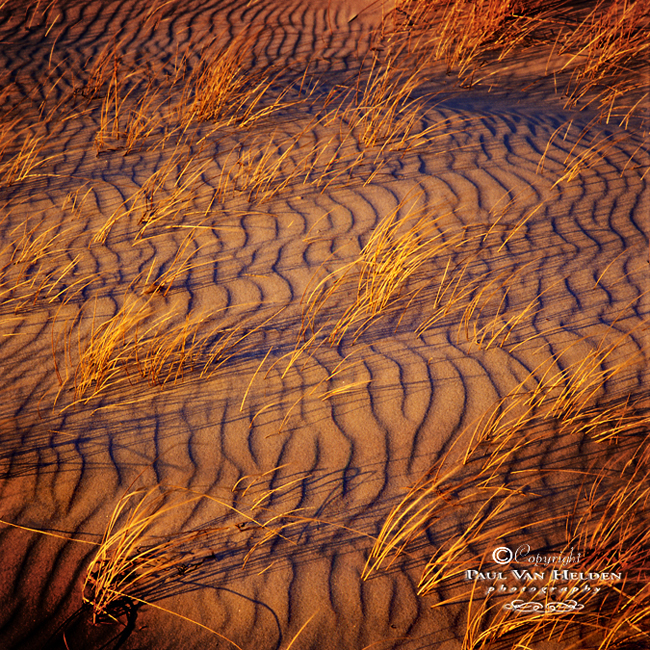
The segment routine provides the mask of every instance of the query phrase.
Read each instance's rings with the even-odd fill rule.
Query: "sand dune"
[[[534,419],[506,420],[512,436],[495,477],[527,497],[496,511],[492,534],[467,542],[456,568],[477,567],[498,546],[524,542],[557,552],[567,543],[565,522],[590,473],[606,466],[648,466],[640,440],[647,422],[649,278],[648,128],[644,100],[625,118],[606,120],[592,106],[580,111],[565,106],[547,69],[564,61],[541,42],[464,89],[441,61],[410,77],[414,61],[404,49],[393,61],[389,2],[213,2],[4,3],[1,7],[2,135],[0,146],[2,387],[1,648],[225,648],[264,649],[461,648],[467,631],[467,600],[437,608],[430,605],[468,590],[458,575],[422,593],[421,573],[434,552],[462,537],[484,492],[476,485],[504,429],[491,428],[465,467],[460,463],[485,411],[499,404],[525,411],[521,386],[536,396]],[[395,564],[384,563],[365,580],[364,566],[389,514],[435,463],[447,458],[461,487],[439,484],[440,514],[418,529]],[[91,564],[100,543],[140,511],[153,517],[108,589],[126,590],[93,619],[91,583],[109,568]],[[197,88],[221,90],[234,79],[230,96],[199,107]],[[594,647],[576,622],[568,625],[576,647]],[[395,116],[380,100],[387,92],[404,95]],[[641,523],[648,508],[643,494],[627,516]],[[150,572],[134,584],[127,583],[139,558]],[[548,405],[564,385],[565,410]],[[567,648],[562,638],[530,647]],[[388,75],[372,56],[388,60]],[[224,77],[213,71],[226,58]]]

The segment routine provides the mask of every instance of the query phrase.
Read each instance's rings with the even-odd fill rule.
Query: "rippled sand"
[[[590,113],[564,110],[550,80],[525,89],[540,54],[505,68],[490,92],[488,80],[466,91],[440,67],[431,69],[417,129],[430,131],[393,150],[365,145],[327,114],[372,54],[372,35],[388,8],[359,2],[170,2],[151,12],[145,2],[56,3],[33,12],[7,2],[2,9],[0,62],[6,106],[47,133],[34,170],[0,189],[3,284],[1,357],[2,391],[0,454],[2,519],[22,527],[1,527],[0,640],[1,648],[225,648],[234,646],[161,607],[208,626],[247,650],[286,648],[305,649],[459,648],[464,631],[463,607],[430,609],[436,598],[416,595],[418,577],[440,536],[450,540],[462,530],[462,517],[436,522],[400,562],[360,580],[370,549],[390,509],[486,408],[505,395],[547,357],[569,347],[576,356],[627,331],[611,358],[634,361],[605,387],[612,397],[647,391],[647,319],[650,307],[648,155],[641,122],[603,125]],[[95,626],[81,599],[86,568],[120,498],[130,489],[158,485],[212,495],[163,515],[147,543],[196,529],[204,533],[183,544],[176,567],[162,573],[140,596],[153,604]],[[331,345],[328,327],[347,310],[356,291],[353,281],[331,297],[317,316],[312,341],[294,361],[291,354],[313,335],[304,325],[305,301],[320,279],[357,258],[380,221],[395,211],[401,216],[420,210],[434,217],[447,247],[420,270],[421,290],[408,305]],[[182,55],[244,29],[257,30],[252,54],[256,69],[278,71],[268,94],[286,92],[278,111],[243,128],[198,121],[182,134],[172,131],[179,117],[170,98]],[[499,323],[528,310],[519,322],[480,346],[465,335],[461,311],[447,312],[423,329],[450,261],[458,266],[469,260],[463,284],[484,277],[510,279]],[[133,106],[148,84],[159,85],[160,120],[130,149],[114,134],[97,143],[107,83],[97,97],[85,97],[89,69],[114,42],[119,49],[119,73],[135,88],[123,106]],[[106,385],[81,384],[80,358],[103,324],[120,313],[139,318],[114,344],[125,353]],[[150,367],[136,341],[174,330],[190,349],[184,366]],[[526,461],[544,469],[555,458],[578,470],[593,460],[576,441],[549,434]],[[268,168],[286,155],[268,185],[253,185],[260,158],[268,153]],[[559,184],[569,165],[605,138],[611,144]],[[546,496],[560,504],[578,483],[548,479]],[[29,267],[15,256],[31,245],[46,254]],[[484,328],[505,291],[502,286],[477,323]]]

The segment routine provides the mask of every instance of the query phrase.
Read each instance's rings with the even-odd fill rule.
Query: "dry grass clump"
[[[146,605],[194,624],[226,641],[239,650],[240,646],[212,628],[158,604],[166,595],[166,585],[176,585],[180,577],[198,569],[209,557],[215,544],[236,527],[241,531],[243,523],[252,529],[255,540],[242,561],[245,567],[253,553],[269,541],[280,539],[291,542],[284,534],[285,530],[297,526],[302,528],[314,520],[292,510],[275,512],[263,505],[275,495],[289,490],[305,478],[298,478],[259,493],[254,488],[279,469],[281,465],[256,477],[244,476],[231,489],[232,500],[181,487],[130,488],[119,500],[112,513],[97,550],[87,568],[82,593],[83,601],[91,610],[93,623],[116,622],[119,615]],[[196,526],[184,532],[170,532],[168,521],[190,515],[198,502],[217,507],[217,512],[210,517],[210,525]],[[286,646],[288,650],[309,623],[310,617]],[[225,517],[233,514],[239,522],[230,521]],[[242,502],[242,506],[234,505],[235,501]]]
[[[90,60],[85,63],[84,70],[86,73],[86,78],[82,84],[76,86],[73,94],[84,98],[90,102],[103,92],[108,85],[116,83],[116,74],[120,66],[119,44],[115,39],[111,39],[104,47],[94,59],[91,65]]]
[[[91,278],[80,278],[69,285],[69,276],[73,274],[80,259],[80,253],[71,258],[66,242],[66,236],[70,230],[60,230],[58,226],[45,227],[43,219],[34,225],[25,222],[12,229],[8,234],[9,242],[0,252],[0,304],[4,309],[10,307],[14,312],[18,312],[41,300],[50,303],[62,301],[64,304],[91,282]]]
[[[91,606],[93,622],[111,619],[115,620],[115,615],[124,605],[125,601],[145,598],[148,592],[160,588],[161,581],[181,565],[180,550],[190,542],[211,531],[195,531],[152,543],[156,537],[149,532],[164,515],[199,500],[200,496],[181,494],[177,491],[153,488],[149,490],[137,489],[128,492],[121,497],[114,509],[95,555],[88,566],[83,587],[83,600]]]
[[[80,399],[89,393],[93,396],[112,385],[121,377],[128,376],[128,368],[134,368],[154,386],[170,382],[175,383],[183,378],[185,372],[194,367],[200,357],[209,334],[200,335],[199,331],[206,318],[188,316],[184,323],[170,327],[171,315],[151,319],[152,311],[147,309],[149,301],[135,302],[121,310],[112,318],[98,326],[93,323],[88,343],[82,351],[74,376],[75,398]]]
[[[456,579],[468,569],[476,566],[476,558],[468,555],[467,548],[482,548],[490,541],[500,537],[510,536],[522,528],[522,522],[509,522],[503,516],[505,510],[522,500],[516,491],[503,484],[485,484],[487,475],[479,469],[478,476],[462,476],[463,466],[449,462],[452,454],[447,454],[438,462],[411,488],[398,505],[393,508],[383,525],[368,558],[362,577],[366,580],[383,566],[390,567],[435,520],[446,521],[455,519],[457,515],[471,507],[472,514],[459,537],[440,545],[429,558],[422,572],[418,585],[418,595],[424,595],[434,592],[443,581]],[[481,491],[477,493],[477,485],[481,485]]]
[[[288,86],[276,96],[271,104],[266,104],[265,101],[283,70],[273,72],[271,68],[255,71],[253,49],[262,32],[244,31],[229,40],[227,44],[209,46],[202,51],[199,62],[188,78],[179,110],[183,121],[194,120],[215,122],[222,126],[227,126],[236,123],[239,127],[246,128],[263,117],[267,117],[285,106],[283,99],[288,91]]]
[[[424,130],[415,128],[425,112],[431,97],[431,93],[418,94],[426,80],[421,67],[404,66],[401,62],[404,54],[403,47],[380,56],[375,51],[366,71],[365,61],[360,68],[356,84],[352,93],[346,93],[339,107],[338,118],[358,133],[359,140],[366,147],[381,146],[381,151],[407,148],[412,139],[425,137],[430,130],[435,130],[437,126]]]
[[[421,68],[410,69],[408,61],[402,63],[403,48],[373,57],[369,64],[362,64],[354,84],[336,85],[324,99],[312,99],[317,83],[305,88],[307,67],[304,72],[296,98],[289,99],[291,84],[285,84],[279,94],[275,89],[287,70],[255,69],[253,53],[256,35],[244,32],[213,52],[211,47],[202,52],[198,64],[188,76],[177,111],[184,130],[205,120],[214,123],[217,129],[247,129],[260,123],[271,124],[268,118],[282,111],[293,118],[290,107],[311,100],[314,116],[288,137],[278,140],[276,130],[269,127],[263,135],[250,138],[238,134],[239,141],[217,158],[220,169],[216,182],[215,201],[222,202],[234,197],[257,203],[268,201],[293,184],[311,185],[325,190],[333,184],[370,183],[386,162],[384,152],[399,150],[403,153],[441,137],[451,137],[451,126],[463,128],[467,120],[446,118],[431,124],[425,124],[432,94],[422,91],[426,79]],[[200,144],[209,142],[210,135],[201,137]],[[321,138],[317,132],[322,127],[328,129]]]
[[[261,528],[268,528],[265,524],[235,508],[230,504],[212,496],[181,488],[165,488],[159,486],[149,489],[133,489],[124,494],[115,506],[97,551],[87,569],[83,589],[83,601],[91,608],[93,623],[112,621],[126,609],[146,605],[171,614],[196,625],[227,641],[240,650],[239,646],[211,628],[156,604],[156,595],[161,593],[165,584],[198,567],[203,559],[187,562],[193,546],[223,528],[204,527],[173,535],[160,528],[166,515],[174,515],[199,501],[207,501],[239,515]]]
[[[587,435],[597,440],[612,439],[636,429],[640,423],[633,401],[608,407],[597,402],[605,394],[607,385],[644,361],[644,350],[636,348],[630,352],[631,336],[643,323],[629,332],[617,333],[613,328],[608,330],[597,344],[590,343],[587,337],[577,340],[542,362],[519,384],[482,417],[475,430],[466,458],[482,443],[499,443],[523,432],[543,421],[553,422],[559,434]]]
[[[20,83],[1,81],[3,86],[0,90],[0,188],[12,186],[33,179],[46,177],[52,174],[42,168],[52,161],[64,158],[67,152],[55,149],[56,137],[57,133],[63,130],[68,122],[76,120],[82,113],[68,108],[68,96],[61,98],[59,85],[66,75],[66,71],[62,73],[55,67],[50,67],[34,87],[26,91]]]
[[[475,233],[469,228],[440,228],[448,214],[434,216],[419,207],[407,196],[396,208],[382,219],[367,242],[354,260],[329,273],[303,295],[303,336],[307,330],[329,329],[328,339],[331,344],[338,344],[349,332],[355,341],[374,321],[393,319],[396,328],[409,313],[418,319],[414,326],[415,335],[420,335],[451,315],[457,319],[459,340],[463,332],[468,341],[480,349],[506,345],[513,331],[540,310],[541,295],[537,295],[522,307],[508,313],[510,288],[516,285],[515,281],[536,259],[518,268],[499,268],[498,263],[487,268],[481,261],[486,254],[497,253],[517,234],[542,206],[527,211],[514,226],[504,223],[512,203],[501,209],[492,224],[480,224]],[[348,300],[351,295],[353,301],[335,321],[318,326],[317,322],[326,316],[335,300]]]
[[[372,48],[362,61],[353,81],[335,86],[322,101],[320,113],[324,125],[338,127],[341,139],[337,153],[341,153],[351,138],[354,142],[355,153],[349,160],[335,156],[323,167],[318,167],[318,177],[329,179],[327,184],[358,171],[363,162],[367,162],[371,169],[381,168],[386,162],[386,153],[399,151],[403,155],[419,147],[430,146],[438,139],[450,137],[466,128],[471,118],[457,116],[439,119],[432,123],[428,116],[437,92],[431,88],[428,76],[428,57],[413,58],[404,44],[390,42],[384,47]],[[331,168],[335,159],[337,163],[338,172]],[[370,172],[366,183],[375,175]]]
[[[394,16],[394,33],[401,36],[405,34],[412,50],[427,50],[434,60],[445,60],[448,74],[457,69],[459,78],[465,79],[465,83],[472,83],[475,70],[482,65],[479,61],[488,52],[496,52],[499,61],[526,43],[551,15],[544,0],[519,1],[505,0],[479,0],[469,3],[452,0],[403,0],[397,4]]]
[[[114,39],[108,43],[87,69],[87,77],[83,85],[76,87],[75,95],[91,102],[100,97],[101,105],[95,143],[97,153],[108,150],[122,150],[125,156],[154,135],[158,136],[152,147],[159,147],[172,137],[182,138],[204,122],[210,122],[219,128],[231,127],[246,128],[295,103],[286,99],[291,84],[279,84],[278,79],[286,71],[281,68],[256,68],[253,48],[259,39],[260,33],[247,30],[224,41],[223,36],[217,37],[212,44],[196,53],[191,45],[184,53],[178,53],[171,69],[162,67],[154,73],[155,61],[127,61],[127,44]]]
[[[184,132],[183,128],[173,116],[172,108],[178,104],[187,70],[187,55],[177,56],[169,70],[154,60],[133,60],[126,39],[117,40],[114,36],[92,60],[87,61],[82,73],[83,83],[76,82],[73,98],[83,98],[88,107],[99,99],[99,120],[94,142],[96,153],[121,150],[125,156],[155,136],[152,148],[163,147],[171,137],[181,138]],[[159,7],[154,6],[143,20],[143,26],[148,22]]]
[[[176,592],[183,576],[198,571],[213,553],[212,549],[235,528],[242,530],[245,523],[251,527],[253,543],[243,559],[244,567],[254,552],[271,540],[289,540],[282,532],[298,525],[301,529],[311,522],[325,523],[290,510],[274,513],[262,504],[275,495],[291,489],[302,477],[258,494],[254,489],[248,498],[247,492],[263,481],[257,480],[276,473],[282,466],[268,471],[257,477],[242,491],[239,484],[252,478],[243,476],[232,489],[231,498],[222,498],[180,486],[129,487],[114,506],[99,543],[1,520],[1,524],[38,534],[96,547],[86,569],[81,594],[84,610],[89,611],[92,624],[118,623],[124,614],[132,622],[139,608],[149,607],[195,625],[220,638],[238,650],[243,650],[239,645],[213,628],[158,603]],[[188,527],[185,523],[178,529],[179,520],[188,520],[199,501],[216,508],[205,524]],[[285,647],[289,650],[313,618],[313,615],[301,627]],[[243,501],[242,507],[235,505],[235,501]],[[67,648],[64,630],[63,640]],[[234,515],[234,521],[227,516]]]
[[[216,184],[215,199],[221,203],[236,197],[250,203],[262,204],[274,197],[292,184],[303,184],[310,171],[316,164],[324,148],[313,142],[305,142],[310,130],[316,125],[317,120],[311,120],[308,124],[291,138],[284,136],[279,140],[275,131],[261,137],[256,136],[246,140],[239,146],[232,149],[221,163],[221,169]]]
[[[89,70],[88,77],[84,85],[76,89],[75,94],[84,98],[90,103],[97,98],[101,100],[99,123],[94,142],[96,152],[121,150],[126,156],[155,134],[159,139],[154,146],[158,146],[174,134],[182,133],[180,126],[170,125],[169,117],[174,95],[174,85],[178,83],[178,75],[155,75],[145,66],[128,65],[124,62],[120,43],[113,40],[105,46]]]
[[[138,375],[152,386],[173,386],[183,381],[187,375],[196,371],[199,377],[209,377],[235,356],[242,353],[244,341],[255,335],[274,315],[259,324],[250,326],[247,318],[239,319],[234,326],[225,317],[217,322],[215,313],[191,313],[180,316],[172,311],[160,311],[161,296],[166,294],[179,275],[191,269],[190,259],[193,254],[181,255],[182,249],[170,265],[154,282],[150,282],[151,270],[144,280],[142,292],[138,294],[131,288],[140,277],[126,289],[121,305],[111,317],[100,321],[97,314],[98,298],[84,304],[73,319],[66,322],[57,335],[52,328],[52,354],[61,392],[67,388],[74,390],[74,399],[71,405],[86,403],[107,391],[134,381]]]
[[[640,64],[648,64],[650,52],[650,8],[647,3],[624,0],[598,0],[575,28],[569,31],[560,42],[559,53],[572,55],[562,69],[571,71],[570,79],[565,92],[567,96],[567,106],[574,107],[592,90],[607,84],[606,88],[597,94],[602,110],[609,110],[619,97],[642,87],[642,81],[635,76]]]
[[[119,41],[113,37],[93,59],[88,61],[80,74],[83,78],[82,84],[75,80],[75,87],[71,99],[83,98],[85,105],[84,112],[93,113],[93,105],[99,102],[97,128],[94,141],[96,155],[106,151],[122,151],[125,156],[156,136],[151,148],[162,147],[172,137],[180,138],[183,134],[182,126],[172,120],[171,107],[177,102],[186,62],[183,57],[170,73],[155,61],[136,61],[129,55],[127,42],[123,39]]]
[[[130,381],[134,371],[154,386],[180,383],[186,374],[201,364],[204,373],[226,361],[223,357],[242,337],[237,337],[234,330],[224,332],[210,325],[211,319],[206,315],[189,315],[181,322],[172,314],[155,315],[153,304],[155,295],[145,298],[127,296],[122,307],[110,318],[98,324],[94,313],[87,337],[82,341],[80,324],[77,328],[78,337],[76,354],[78,361],[74,362],[73,323],[66,325],[63,335],[64,345],[63,354],[66,368],[75,367],[74,373],[65,370],[65,377],[60,373],[56,350],[53,351],[59,381],[63,388],[70,378],[73,382],[75,401],[86,402],[112,387]]]
[[[339,343],[348,330],[352,330],[355,339],[375,320],[380,316],[392,313],[412,301],[422,290],[423,286],[409,286],[409,282],[431,258],[461,242],[463,237],[457,234],[446,240],[438,225],[445,215],[435,218],[415,207],[413,203],[409,206],[404,217],[399,218],[401,210],[407,204],[406,199],[382,220],[356,259],[331,273],[321,280],[306,298],[303,314],[303,330],[310,328],[315,331],[317,317],[329,300],[336,294],[345,293],[350,290],[350,281],[357,286],[353,303],[333,325],[328,338],[333,345]]]
[[[11,186],[37,176],[37,170],[49,161],[61,156],[62,154],[45,155],[45,149],[50,139],[47,127],[47,120],[32,124],[26,124],[23,116],[5,116],[0,118],[0,186]]]
[[[647,97],[639,71],[649,63],[650,9],[646,3],[626,0],[593,0],[589,2],[574,2],[570,0],[477,0],[469,3],[461,0],[401,0],[392,15],[392,26],[387,21],[382,28],[390,37],[407,42],[410,49],[435,60],[445,60],[448,72],[456,71],[463,86],[470,86],[495,72],[479,72],[489,62],[498,63],[534,44],[553,45],[552,53],[564,57],[559,66],[552,74],[556,84],[564,94],[566,107],[585,107],[596,103],[603,118],[609,119],[614,115],[628,119]]]
[[[122,85],[116,68],[114,75],[110,82],[102,103],[99,128],[95,137],[95,147],[97,153],[109,150],[122,150],[125,155],[129,154],[135,147],[162,129],[164,117],[163,108],[167,102],[167,98],[161,98],[164,93],[163,89],[156,88],[152,80],[148,82],[137,102],[129,102],[131,95],[135,94],[135,85],[121,96]]]
[[[543,639],[563,639],[566,647],[610,648],[627,639],[649,638],[650,591],[647,579],[650,539],[647,515],[650,493],[650,456],[646,433],[650,420],[646,395],[610,399],[602,392],[613,379],[624,381],[631,364],[644,365],[643,354],[629,355],[629,333],[614,337],[611,333],[585,354],[583,339],[538,366],[525,381],[480,418],[471,437],[458,437],[450,450],[410,490],[385,521],[365,567],[364,578],[408,552],[426,529],[436,538],[435,548],[421,571],[418,594],[439,596],[435,606],[467,603],[467,624],[463,647],[468,650],[502,647],[526,647]],[[541,548],[561,536],[551,555],[581,554],[579,563],[568,568],[573,571],[623,574],[615,583],[597,583],[599,590],[585,589],[585,578],[554,579],[551,569],[566,569],[564,564],[513,567],[546,572],[546,591],[524,592],[519,582],[514,593],[485,592],[495,582],[462,580],[467,569],[509,572],[510,566],[491,566],[490,553],[495,547],[537,543]],[[571,459],[535,465],[535,450],[553,438],[593,449],[598,460],[583,468]],[[540,499],[548,490],[545,477],[575,477],[569,488],[563,483],[562,494]],[[438,532],[436,522],[459,521],[457,534],[446,526]]]
[[[435,137],[448,137],[450,133],[444,130],[453,123],[446,118],[424,128],[416,128],[415,123],[421,116],[417,111],[409,115],[407,108],[394,106],[389,110],[397,112],[380,117],[382,111],[376,112],[377,122],[369,115],[375,112],[371,106],[363,108],[350,99],[350,92],[345,92],[340,104],[319,114],[288,138],[284,132],[279,139],[275,129],[262,136],[253,136],[232,149],[220,160],[221,170],[216,182],[215,198],[219,203],[235,197],[251,203],[261,204],[277,196],[289,187],[304,186],[318,188],[324,193],[329,187],[366,186],[382,171],[387,162],[386,151],[399,149],[403,152],[425,142],[430,144]],[[331,126],[336,123],[338,132],[326,131],[321,140],[318,135],[318,128]],[[386,98],[386,101],[400,102],[400,98]],[[360,149],[359,139],[366,141]]]

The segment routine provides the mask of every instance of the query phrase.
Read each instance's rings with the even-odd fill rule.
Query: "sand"
[[[554,354],[564,367],[606,344],[614,347],[598,367],[622,367],[596,391],[603,403],[647,402],[650,206],[645,102],[630,120],[601,121],[595,109],[568,109],[548,74],[549,45],[528,49],[466,89],[438,63],[415,93],[423,100],[406,144],[363,143],[363,124],[352,130],[334,111],[378,49],[377,30],[393,6],[379,1],[96,2],[4,3],[0,9],[0,59],[5,134],[29,127],[40,137],[35,159],[0,186],[2,267],[2,367],[0,648],[221,648],[266,649],[460,648],[466,632],[467,602],[430,609],[451,591],[417,595],[422,569],[435,550],[463,535],[471,509],[450,509],[414,539],[400,560],[361,579],[372,545],[392,508],[449,448],[456,467],[478,418]],[[157,489],[178,506],[161,513],[136,548],[177,540],[130,602],[95,624],[82,598],[87,571],[121,497],[134,490]],[[358,320],[336,341],[327,338],[356,295],[359,255],[382,220],[392,215],[408,223],[426,213],[444,246],[421,266],[385,315],[357,331]],[[246,29],[255,36],[247,60],[266,75],[267,97],[283,96],[273,112],[243,125],[227,115],[183,127],[181,90],[203,47],[227,42]],[[506,510],[506,520],[523,525],[537,513],[569,513],[582,484],[577,472],[604,462],[612,450],[548,427],[509,464],[532,468],[530,500]],[[468,265],[457,287],[492,286],[495,292],[466,332],[462,318],[471,295],[434,318],[442,279]],[[508,542],[563,549],[564,523],[521,532]],[[333,271],[345,278],[309,324],[305,316],[309,295]],[[465,568],[475,567],[503,542],[496,532],[465,551]],[[93,344],[107,350],[115,361],[102,376],[87,358]],[[3,165],[20,146],[14,142],[3,153]],[[119,56],[96,70],[115,45]],[[113,131],[115,101],[124,120]],[[138,138],[138,118],[152,132]],[[534,646],[566,648],[560,640]],[[129,119],[133,142],[123,135]]]

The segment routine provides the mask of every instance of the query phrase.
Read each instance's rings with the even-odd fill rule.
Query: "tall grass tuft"
[[[285,106],[284,98],[289,90],[288,86],[278,92],[270,103],[266,102],[283,70],[274,71],[270,68],[255,69],[253,49],[260,36],[260,31],[246,30],[231,38],[225,45],[213,45],[201,51],[199,63],[188,77],[183,92],[183,96],[178,109],[183,124],[188,124],[194,121],[211,121],[223,126],[235,124],[242,128],[248,127],[263,117],[267,117]]]
[[[338,345],[348,333],[354,342],[371,325],[380,320],[398,328],[404,319],[409,319],[417,337],[451,317],[457,322],[458,340],[464,338],[480,349],[508,346],[512,334],[535,316],[541,308],[542,293],[521,306],[511,299],[511,291],[518,279],[538,262],[534,259],[521,266],[503,263],[502,249],[544,205],[526,211],[514,224],[507,222],[512,201],[503,209],[494,208],[490,213],[490,222],[474,226],[443,226],[451,213],[432,214],[430,209],[417,208],[417,200],[406,196],[396,208],[382,218],[366,243],[352,261],[324,274],[319,270],[322,279],[307,286],[302,298],[303,310],[302,336],[308,331],[328,331],[328,342]],[[485,255],[493,255],[498,261],[486,268]],[[342,310],[342,315],[331,317]]]
[[[485,413],[409,491],[388,516],[371,551],[363,574],[363,578],[409,554],[425,531],[437,539],[421,571],[418,594],[437,599],[433,606],[461,604],[467,611],[463,649],[486,650],[502,643],[509,647],[528,647],[542,639],[562,641],[566,648],[594,647],[603,650],[616,647],[623,641],[648,639],[650,603],[648,583],[650,536],[647,515],[650,498],[650,450],[646,435],[650,414],[645,393],[611,398],[604,389],[616,380],[625,383],[629,371],[646,363],[643,349],[630,355],[631,331],[620,335],[612,326],[598,344],[589,347],[582,338],[534,369],[524,381]],[[505,596],[481,591],[490,585],[462,579],[468,569],[490,570],[490,551],[497,546],[521,544],[523,540],[543,546],[552,540],[553,555],[580,554],[580,561],[570,571],[615,574],[622,577],[586,590],[583,579],[554,577],[552,569],[567,569],[561,562],[536,569],[547,573],[546,590]],[[570,457],[547,460],[541,455],[559,443],[594,452],[594,461],[582,464]],[[548,496],[548,481],[565,475],[572,480],[561,483],[562,493]],[[459,522],[440,529],[436,522]]]
[[[637,112],[647,95],[639,72],[649,63],[650,10],[646,3],[626,0],[596,0],[576,3],[569,0],[477,0],[469,3],[462,0],[399,0],[383,26],[384,38],[407,43],[410,50],[418,53],[422,61],[428,56],[433,60],[445,61],[448,74],[457,73],[461,86],[469,87],[489,77],[493,80],[504,60],[536,45],[552,46],[551,55],[557,57],[556,69],[548,75],[561,90],[567,108],[596,106],[602,119],[608,122],[615,116],[625,124],[632,113]]]

